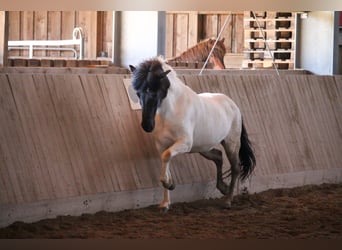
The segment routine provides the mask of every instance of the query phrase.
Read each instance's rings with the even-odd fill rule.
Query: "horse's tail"
[[[250,141],[245,127],[243,121],[242,122],[242,128],[240,140],[241,145],[240,146],[239,155],[241,170],[240,179],[243,180],[250,176],[250,175],[253,171],[256,164],[256,161],[253,148]]]

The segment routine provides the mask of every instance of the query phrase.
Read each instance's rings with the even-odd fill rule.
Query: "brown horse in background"
[[[205,62],[212,48],[215,43],[215,39],[213,39],[209,38],[201,42],[190,48],[189,49],[178,56],[167,60],[167,62]],[[220,39],[222,40],[218,40],[216,45],[209,59],[209,63],[213,64],[213,69],[225,69],[224,62],[224,56],[226,52],[226,49],[224,45],[224,38]]]

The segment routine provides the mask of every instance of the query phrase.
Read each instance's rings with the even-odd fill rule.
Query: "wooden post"
[[[9,20],[7,11],[0,11],[0,66],[6,67],[8,63],[8,27],[9,25],[8,20]]]

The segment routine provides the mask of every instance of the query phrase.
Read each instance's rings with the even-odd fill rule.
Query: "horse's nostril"
[[[150,123],[142,123],[141,125],[145,132],[149,132],[148,133],[153,131],[154,127],[154,125]]]

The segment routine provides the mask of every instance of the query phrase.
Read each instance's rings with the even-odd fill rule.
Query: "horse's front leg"
[[[169,190],[174,190],[175,186],[174,182],[173,182],[170,170],[170,164],[172,157],[173,157],[179,154],[189,152],[191,148],[191,143],[187,140],[182,139],[177,141],[170,147],[165,150],[161,155],[162,166],[160,176],[160,180],[164,188],[164,196],[162,202],[161,201],[160,207],[167,210],[171,204],[170,199]]]

